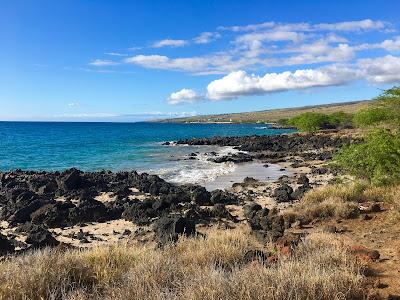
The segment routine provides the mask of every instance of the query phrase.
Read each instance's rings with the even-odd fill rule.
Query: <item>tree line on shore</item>
[[[373,100],[369,106],[353,114],[349,114],[342,111],[330,114],[325,114],[313,112],[304,113],[292,118],[281,120],[281,124],[295,127],[302,131],[314,132],[325,129],[337,129],[356,128],[361,130],[366,133],[362,142],[353,144],[342,148],[334,157],[332,165],[337,167],[359,178],[368,180],[373,184],[383,185],[400,181],[400,133],[399,129],[400,121],[400,87],[394,87],[385,91]]]

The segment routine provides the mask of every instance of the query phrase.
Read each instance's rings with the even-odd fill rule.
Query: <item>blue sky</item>
[[[265,1],[99,1],[39,1],[5,0],[0,2],[0,120],[131,121],[170,116],[248,111],[365,99],[376,96],[382,89],[400,83],[400,1]]]

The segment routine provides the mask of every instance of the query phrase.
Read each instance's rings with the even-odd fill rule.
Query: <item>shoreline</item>
[[[228,226],[234,228],[245,222],[244,207],[252,203],[256,203],[264,207],[281,210],[292,205],[307,191],[315,187],[327,184],[333,177],[323,165],[331,156],[332,149],[348,140],[336,137],[331,134],[316,135],[291,134],[272,136],[254,136],[199,139],[177,141],[177,145],[209,145],[233,147],[234,151],[210,157],[216,164],[229,162],[235,164],[237,171],[218,178],[214,183],[210,182],[208,187],[220,185],[226,186],[225,190],[216,189],[209,192],[203,185],[184,184],[178,185],[169,183],[158,176],[133,171],[113,173],[109,171],[93,172],[84,172],[74,169],[70,169],[63,172],[43,172],[19,171],[0,173],[1,192],[7,199],[2,204],[2,235],[12,240],[19,252],[27,249],[64,243],[74,247],[91,247],[101,244],[108,244],[123,241],[153,243],[160,239],[154,236],[156,221],[165,218],[183,217],[188,224],[194,222],[197,231],[206,233],[209,229],[222,221]],[[270,171],[271,179],[265,176]]]

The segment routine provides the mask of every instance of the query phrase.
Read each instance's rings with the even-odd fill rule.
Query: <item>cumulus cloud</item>
[[[138,55],[126,59],[125,62],[134,64],[149,68],[160,69],[166,69],[182,71],[194,72],[204,70],[208,64],[207,59],[201,57],[183,58],[177,58],[175,59],[160,55]]]
[[[324,41],[318,41],[314,43],[300,45],[297,47],[291,48],[281,51],[284,52],[293,52],[298,54],[286,58],[280,59],[280,65],[289,65],[312,64],[326,62],[342,62],[347,61],[351,59],[355,56],[354,49],[347,44],[340,44],[333,47]]]
[[[250,59],[245,57],[237,59],[230,55],[224,53],[216,55],[191,57],[183,58],[172,58],[161,55],[139,55],[127,58],[124,60],[125,62],[141,66],[148,68],[170,70],[187,72],[199,75],[212,74],[222,74],[258,63],[258,58]]]
[[[301,69],[294,71],[288,71],[277,73],[267,73],[262,76],[248,73],[242,70],[231,72],[227,75],[219,79],[210,82],[207,87],[207,99],[215,100],[234,99],[243,96],[261,95],[278,92],[293,90],[298,90],[319,87],[335,86],[348,84],[356,80],[364,79],[372,83],[400,83],[400,57],[389,55],[383,57],[360,59],[354,63],[348,64],[333,64],[315,69]],[[183,102],[192,102],[205,98],[200,97],[197,93],[189,89],[182,89],[181,91],[171,94],[169,99],[171,103],[175,104]]]
[[[282,41],[288,41],[297,42],[303,39],[304,39],[304,35],[305,34],[292,31],[266,31],[268,32],[256,33],[250,33],[242,35],[236,38],[236,43],[247,43],[255,41],[275,41],[273,42]]]
[[[395,36],[397,37],[393,37],[393,39],[387,39],[382,42],[378,43],[366,43],[358,45],[353,47],[355,50],[366,50],[377,49],[381,49],[385,50],[389,52],[396,52],[400,51],[400,36]]]
[[[370,19],[363,19],[365,20],[355,21],[351,21],[335,23],[323,23],[315,25],[315,29],[323,30],[340,31],[351,31],[374,30],[380,30],[385,28],[388,24],[382,21],[374,21]]]
[[[68,107],[72,108],[77,107],[81,106],[80,105],[80,103],[78,102],[70,102],[69,104],[68,102]]]
[[[184,46],[188,44],[188,41],[179,39],[163,39],[165,40],[161,40],[154,43],[152,45],[153,48],[172,47],[180,47]]]
[[[194,38],[194,42],[197,44],[206,44],[211,42],[217,39],[221,36],[218,32],[203,32],[198,36]]]
[[[385,49],[386,50],[391,52],[395,52],[400,51],[400,36],[398,36],[393,39],[388,39],[384,41],[380,44],[381,48]]]
[[[375,58],[362,59],[358,61],[358,65],[364,77],[369,81],[373,83],[393,83],[400,82],[400,57],[396,57],[391,55],[387,55],[387,56]]]
[[[236,98],[240,96],[251,95],[261,95],[270,93],[298,89],[303,89],[315,87],[338,85],[344,84],[350,82],[356,78],[357,73],[347,68],[343,68],[336,66],[331,66],[318,69],[311,69],[297,70],[293,72],[288,71],[280,73],[268,73],[263,76],[251,75],[244,71],[237,71],[229,74],[220,79],[212,81],[207,87],[207,94],[210,99],[216,100]]]
[[[92,61],[89,64],[93,66],[111,66],[116,65],[119,63],[111,60],[96,59]]]
[[[185,103],[193,103],[202,99],[203,97],[193,90],[184,88],[179,91],[173,93],[167,98],[168,103],[173,105]]]

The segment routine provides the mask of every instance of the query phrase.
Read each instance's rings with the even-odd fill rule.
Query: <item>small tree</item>
[[[329,122],[328,119],[327,115],[321,114],[322,113],[307,112],[290,119],[286,122],[290,125],[294,126],[300,130],[303,131],[309,131],[313,132],[321,129],[326,127]]]
[[[376,184],[381,184],[400,180],[400,131],[392,132],[386,129],[375,129],[366,137],[364,142],[357,144],[353,144],[343,148],[334,156],[334,164],[343,170],[360,178],[367,179]]]
[[[328,121],[331,126],[337,128],[351,128],[353,124],[352,123],[353,116],[350,114],[346,113],[342,111],[338,111],[340,112],[331,113],[333,114],[328,115]]]
[[[364,127],[374,125],[388,121],[392,119],[393,118],[392,113],[385,108],[379,107],[373,107],[375,106],[361,110],[354,115],[353,121],[356,126],[360,127]]]
[[[379,96],[375,98],[375,102],[367,108],[362,110],[355,114],[354,119],[354,123],[358,126],[362,127],[374,125],[378,125],[383,123],[387,123],[399,125],[400,123],[400,87],[393,87],[393,88],[386,90]]]

